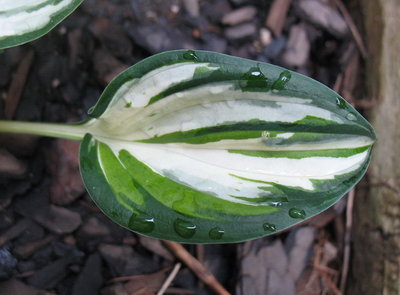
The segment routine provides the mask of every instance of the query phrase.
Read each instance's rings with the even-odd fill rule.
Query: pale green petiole
[[[84,136],[87,131],[84,126],[76,124],[66,124],[48,123],[26,122],[5,121],[0,120],[0,132],[26,134],[46,136],[76,140],[82,140]]]

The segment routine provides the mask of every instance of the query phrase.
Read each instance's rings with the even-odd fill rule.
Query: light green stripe
[[[121,164],[116,157],[110,148],[106,145],[102,143],[98,143],[98,157],[100,165],[106,178],[108,183],[114,192],[118,202],[125,206],[127,208],[134,211],[135,207],[140,206],[144,204],[144,198],[132,181],[132,179],[126,170]]]
[[[254,206],[232,202],[218,198],[184,185],[178,183],[168,178],[154,172],[147,166],[138,160],[126,150],[122,150],[119,154],[119,158],[133,178],[142,185],[145,190],[161,203],[174,210],[186,215],[195,217],[211,219],[225,214],[242,216],[245,215],[255,215],[272,213],[278,209],[268,206]]]

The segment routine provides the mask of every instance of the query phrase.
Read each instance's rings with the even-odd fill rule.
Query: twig
[[[355,192],[354,187],[349,193],[348,195],[346,211],[346,226],[344,240],[344,248],[343,261],[341,277],[340,284],[340,290],[342,294],[344,294],[346,287],[346,283],[349,269],[350,253],[351,248],[350,247],[352,224],[352,215],[354,200]]]
[[[337,287],[326,272],[322,271],[321,270],[320,274],[326,283],[329,289],[336,295],[341,295],[343,294]]]
[[[204,264],[205,253],[205,249],[203,244],[197,244],[196,247],[196,256],[200,263],[203,264]],[[203,288],[204,285],[203,282],[199,281],[198,284],[198,288]]]
[[[318,270],[321,271],[323,271],[331,275],[336,276],[338,275],[338,271],[329,267],[325,266],[326,265],[317,264],[313,264],[313,267]]]
[[[106,280],[106,284],[118,283],[119,282],[129,281],[131,280],[144,278],[150,275],[134,275],[130,276],[124,276],[113,278],[107,281]],[[168,272],[171,268],[170,267],[166,267],[155,273],[154,274],[164,273]]]
[[[169,276],[168,276],[158,292],[157,291],[157,295],[163,295],[176,276],[179,271],[181,267],[181,263],[176,263],[174,267]]]
[[[196,295],[196,293],[190,290],[178,288],[169,287],[165,292],[165,294],[171,294],[178,295],[176,294],[192,295]]]
[[[357,85],[357,81],[359,77],[359,55],[358,53],[355,49],[354,52],[350,57],[344,72],[343,89],[343,91],[347,91],[349,94],[353,95]]]
[[[198,259],[200,263],[204,264],[204,253],[205,253],[204,249],[204,245],[202,244],[198,244],[196,245],[196,249],[197,259]]]
[[[223,295],[228,295],[229,293],[217,280],[211,272],[202,264],[187,251],[181,244],[169,241],[163,241],[164,245],[179,259],[183,262],[195,273],[197,277],[212,289],[218,294]]]
[[[17,107],[23,92],[24,86],[26,82],[29,71],[33,61],[34,54],[33,50],[29,50],[24,56],[18,66],[17,70],[14,75],[8,91],[6,99],[4,112],[5,118],[9,120],[13,118]]]
[[[339,73],[336,79],[334,84],[333,89],[335,92],[339,93],[342,87],[343,79],[343,73]]]
[[[355,41],[363,59],[367,59],[367,50],[362,39],[361,35],[358,30],[351,16],[346,7],[341,0],[334,0],[336,6],[343,16],[345,21],[349,27]]]

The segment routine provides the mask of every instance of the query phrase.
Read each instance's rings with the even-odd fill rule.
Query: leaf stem
[[[76,140],[82,140],[84,136],[87,132],[86,128],[79,124],[67,124],[47,123],[12,121],[8,121],[0,120],[0,132],[12,133],[16,133],[36,135],[46,136]]]

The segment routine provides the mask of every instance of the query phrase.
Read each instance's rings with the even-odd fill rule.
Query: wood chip
[[[30,223],[31,222],[27,219],[22,219],[16,224],[10,228],[4,233],[1,235],[0,236],[0,246],[1,246],[7,242],[17,237],[24,231],[27,229]]]
[[[225,15],[222,19],[222,23],[226,25],[234,26],[239,24],[245,22],[253,20],[257,13],[257,11],[255,7],[251,6],[247,6],[232,11]]]
[[[33,254],[33,253],[42,248],[46,245],[55,240],[55,236],[51,235],[49,235],[44,238],[27,244],[23,244],[14,248],[13,252],[22,258],[26,259],[27,258]]]
[[[273,33],[275,37],[279,37],[281,35],[286,18],[291,2],[291,0],[275,0],[272,4],[267,18],[266,21],[266,25]]]
[[[160,256],[169,261],[173,261],[175,259],[174,258],[168,250],[161,244],[160,240],[140,235],[138,235],[140,240],[140,244],[147,249],[152,252]]]
[[[23,176],[26,172],[27,171],[27,167],[24,162],[21,161],[15,157],[10,153],[6,150],[2,148],[0,148],[0,174],[7,176],[14,177],[19,177]]]
[[[6,119],[11,120],[14,116],[16,110],[22,95],[29,71],[33,62],[34,54],[33,50],[29,50],[23,57],[21,61],[18,66],[17,70],[14,75],[7,94],[5,102],[4,114]]]

